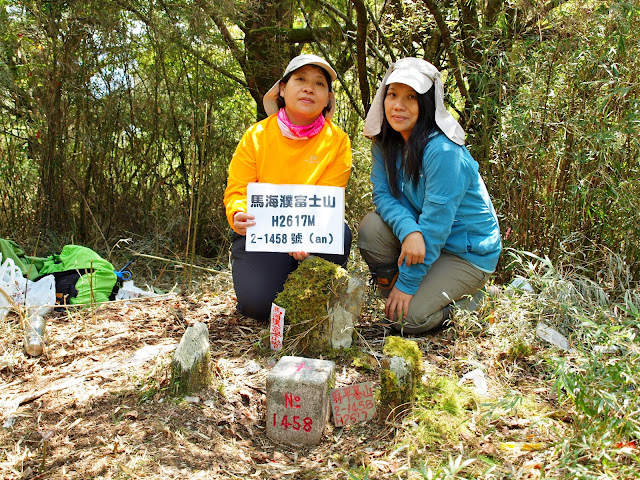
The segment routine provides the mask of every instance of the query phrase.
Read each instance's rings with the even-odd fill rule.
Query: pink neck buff
[[[308,125],[293,125],[290,121],[286,113],[284,108],[280,108],[277,115],[278,123],[284,136],[288,138],[304,140],[311,138],[317,135],[321,131],[325,124],[325,117],[321,113],[315,121]]]

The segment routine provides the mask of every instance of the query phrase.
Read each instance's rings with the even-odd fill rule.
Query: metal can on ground
[[[35,314],[26,319],[25,330],[25,350],[28,355],[33,356],[37,356],[42,355],[44,343],[45,319],[39,315]]]

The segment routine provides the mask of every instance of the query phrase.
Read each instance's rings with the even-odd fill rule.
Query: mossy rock
[[[392,336],[386,337],[385,345],[383,349],[383,354],[389,357],[398,356],[407,360],[410,365],[412,371],[414,371],[418,374],[422,374],[422,353],[415,341],[404,339],[402,337]]]
[[[416,342],[399,337],[391,336],[386,339],[383,351],[385,357],[382,362],[382,369],[380,373],[380,391],[381,413],[380,418],[383,422],[390,414],[394,417],[409,410],[414,403],[417,387],[420,383],[422,372],[422,354]]]
[[[337,302],[340,294],[346,290],[349,279],[348,273],[341,267],[318,257],[313,257],[304,260],[296,270],[289,275],[283,290],[273,302],[286,310],[285,321],[287,328],[284,340],[284,350],[292,354],[313,357],[331,352],[331,319],[328,310],[329,306]]]

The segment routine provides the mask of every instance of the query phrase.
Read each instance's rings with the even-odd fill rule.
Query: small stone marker
[[[197,391],[211,383],[212,374],[210,366],[210,350],[209,333],[206,324],[196,321],[193,325],[187,328],[175,352],[171,366],[171,372],[170,393],[178,395],[183,395]]]
[[[415,398],[416,389],[421,380],[422,366],[422,354],[416,342],[398,337],[390,336],[386,340],[383,352],[385,356],[382,360],[382,368],[380,372],[380,393],[381,413],[380,420],[384,421],[389,415],[395,416],[411,408]]]
[[[279,443],[294,445],[314,446],[320,443],[323,431],[329,417],[329,391],[334,378],[335,362],[284,355],[268,374],[266,388],[266,432],[269,438]]]
[[[333,389],[331,392],[332,412],[335,426],[343,426],[349,424],[363,422],[375,417],[376,411],[376,406],[372,388],[371,382],[362,383]]]

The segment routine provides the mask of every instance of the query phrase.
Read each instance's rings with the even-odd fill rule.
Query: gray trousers
[[[484,272],[457,256],[443,251],[422,280],[418,290],[410,302],[408,314],[402,322],[392,322],[393,328],[408,334],[421,333],[436,328],[442,324],[449,314],[449,304],[476,293],[483,287],[490,278],[490,274]],[[401,243],[392,230],[376,212],[370,212],[362,220],[358,229],[359,235],[358,246],[363,257],[374,274],[378,266],[396,264],[401,251]]]

